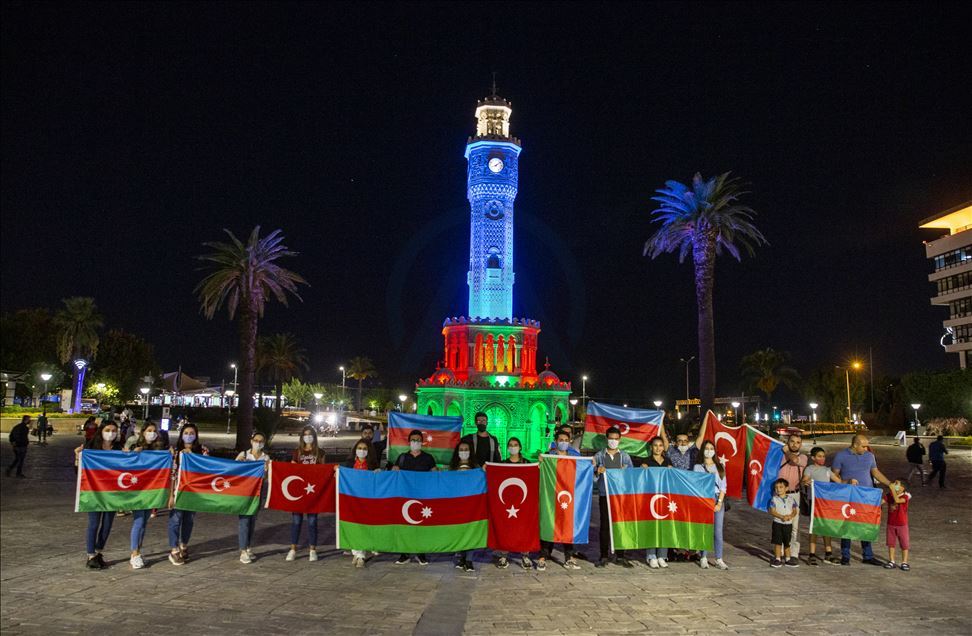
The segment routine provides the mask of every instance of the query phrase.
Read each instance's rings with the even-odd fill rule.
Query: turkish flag
[[[510,464],[486,463],[485,468],[487,480],[488,534],[487,547],[497,550],[516,552],[527,552],[539,550],[539,465],[535,463]]]
[[[727,496],[735,498],[741,498],[745,471],[746,441],[746,430],[744,426],[731,427],[723,425],[712,412],[708,411],[706,415],[706,426],[704,439],[713,442],[716,448],[716,460],[722,464],[725,470],[727,482]]]
[[[271,462],[268,473],[269,485],[265,508],[301,514],[313,514],[335,512],[336,508],[335,473],[336,464],[300,464],[284,462]]]

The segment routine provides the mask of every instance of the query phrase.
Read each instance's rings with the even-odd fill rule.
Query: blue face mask
[[[558,440],[557,445],[558,450],[562,451],[566,451],[569,447],[569,442],[565,441],[559,441]]]

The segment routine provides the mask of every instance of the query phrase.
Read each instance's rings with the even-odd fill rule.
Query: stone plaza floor
[[[453,568],[451,555],[434,555],[431,565],[393,565],[394,555],[381,555],[362,570],[352,569],[350,557],[334,551],[333,517],[321,516],[322,560],[308,563],[305,547],[296,562],[286,562],[290,520],[288,513],[261,510],[255,537],[257,561],[247,566],[238,561],[236,516],[198,514],[190,547],[192,559],[181,568],[167,561],[166,514],[150,520],[143,550],[148,567],[135,572],[128,564],[131,517],[117,517],[104,555],[112,567],[96,572],[84,568],[85,515],[73,513],[76,477],[72,453],[80,437],[58,434],[47,447],[30,444],[26,479],[3,477],[0,499],[0,630],[4,635],[28,633],[180,633],[489,634],[751,633],[822,634],[889,633],[972,634],[972,460],[968,449],[954,449],[948,459],[948,488],[914,486],[910,513],[912,548],[910,573],[860,564],[860,544],[855,544],[852,565],[770,569],[770,517],[737,502],[727,514],[725,531],[727,571],[701,570],[693,563],[675,563],[667,570],[649,570],[642,560],[633,570],[614,566],[597,570],[587,561],[578,572],[548,566],[547,572],[526,571],[513,564],[506,570],[495,569],[484,550],[477,553],[476,572],[467,574]],[[908,474],[903,448],[875,446],[879,466],[891,479]],[[589,545],[581,547],[591,560],[598,557],[596,504]],[[883,528],[874,550],[881,559],[887,558]],[[12,460],[11,450],[4,440],[2,455],[4,467]],[[827,444],[828,455],[844,445]]]

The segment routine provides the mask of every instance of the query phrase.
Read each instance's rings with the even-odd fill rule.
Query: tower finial
[[[496,73],[494,70],[492,73],[492,96],[495,97],[497,96],[496,79]]]

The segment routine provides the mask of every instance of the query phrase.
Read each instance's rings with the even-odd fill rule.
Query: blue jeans
[[[723,556],[723,527],[725,510],[723,506],[718,512],[715,512],[714,521],[714,547],[713,551],[716,559],[721,559]],[[708,557],[711,553],[707,551],[702,551],[701,553],[702,557]]]
[[[92,555],[103,550],[109,536],[116,513],[114,512],[88,512],[88,523],[86,537],[86,549],[88,554]]]
[[[316,546],[318,538],[318,530],[317,525],[318,519],[318,515],[314,514],[306,514],[308,532],[309,546]],[[298,545],[302,523],[305,515],[292,513],[291,536],[291,545]]]
[[[657,558],[667,559],[668,555],[668,548],[648,548],[646,552],[647,559]]]
[[[142,544],[148,520],[152,512],[150,509],[133,511],[133,522],[130,539],[132,551],[139,550]]]
[[[188,544],[192,532],[195,512],[173,509],[170,513],[168,528],[169,544],[172,549]]]
[[[239,548],[241,551],[250,548],[255,528],[256,519],[257,515],[240,515],[238,529]]]
[[[841,555],[842,559],[850,559],[851,543],[853,542],[849,539],[841,539]],[[871,542],[861,541],[862,551],[864,560],[868,560],[873,558],[873,551]]]

